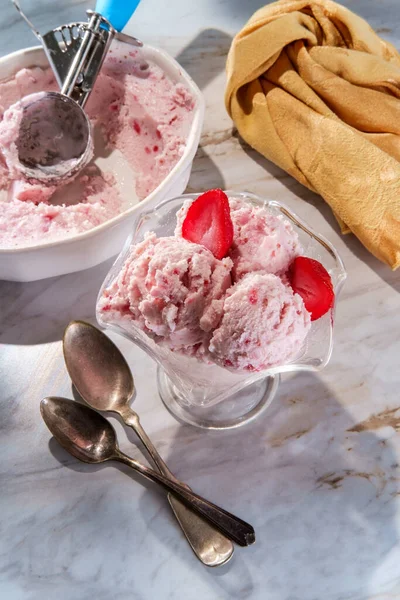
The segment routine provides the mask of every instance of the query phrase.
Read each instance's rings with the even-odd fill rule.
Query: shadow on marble
[[[137,473],[131,468],[121,463],[115,461],[98,464],[87,464],[82,462],[70,455],[67,451],[63,449],[54,437],[51,437],[48,444],[49,451],[56,460],[64,467],[72,471],[79,473],[86,473],[88,477],[93,473],[111,468],[116,469],[132,478],[134,482],[140,485],[151,493],[155,493],[159,495],[160,501],[164,500],[165,494],[161,487],[145,478]],[[118,510],[117,505],[114,510]]]
[[[173,450],[166,459],[171,469],[180,479],[188,482],[199,493],[252,523],[256,531],[256,544],[250,548],[236,550],[234,569],[202,571],[215,592],[212,597],[251,598],[254,572],[262,570],[265,575],[263,589],[278,592],[282,598],[310,598],[323,597],[327,588],[335,592],[334,597],[367,597],[369,583],[389,552],[398,542],[395,514],[396,483],[398,479],[396,458],[390,443],[372,431],[354,432],[355,422],[329,388],[314,374],[302,374],[284,381],[277,399],[260,421],[237,430],[225,432],[207,432],[181,425],[173,442]],[[146,499],[142,497],[140,507],[145,519]],[[185,549],[181,544],[177,550],[184,560]],[[157,537],[158,529],[149,521],[149,527]]]
[[[232,39],[230,35],[223,31],[216,29],[206,29],[201,32],[183,48],[175,58],[187,71],[202,91],[221,73],[225,71],[226,58]],[[201,141],[194,160],[191,176],[186,191],[192,193],[202,192],[208,188],[225,188],[225,183],[223,175],[214,162],[208,155]]]
[[[225,71],[226,58],[233,38],[227,33],[221,30],[209,28],[203,30],[178,53],[175,58],[190,75],[202,91],[221,73]]]
[[[316,207],[335,232],[340,233],[340,228],[329,205],[324,201],[322,197],[306,188],[290,175],[260,154],[245,142],[236,129],[232,135],[238,140],[241,147],[246,154],[274,178],[279,180],[291,193],[297,196],[302,200]],[[355,236],[350,234],[340,236],[351,253],[361,261],[369,266],[383,281],[392,287],[395,291],[400,292],[400,278],[398,273],[392,271],[389,266],[385,265],[371,254]],[[298,211],[301,215],[301,206]]]
[[[261,598],[260,585],[268,596],[286,598],[369,598],[369,583],[389,552],[398,542],[395,514],[396,458],[389,442],[372,430],[362,432],[332,392],[317,376],[305,374],[285,379],[277,398],[265,415],[257,422],[239,430],[228,432],[205,432],[186,426],[178,427],[169,455],[164,456],[172,471],[201,494],[252,523],[256,529],[257,543],[248,549],[237,548],[233,560],[224,567],[212,570],[201,567],[187,545],[161,490],[122,465],[85,465],[72,458],[52,439],[49,444],[50,451],[60,464],[72,471],[83,473],[99,493],[74,509],[77,516],[69,528],[78,529],[83,510],[90,523],[81,524],[96,534],[98,544],[112,554],[114,561],[106,566],[111,577],[126,553],[127,543],[121,543],[121,534],[110,537],[113,527],[126,532],[124,524],[131,520],[129,531],[134,544],[136,527],[149,540],[155,538],[186,568],[193,570],[194,581],[202,579],[210,598],[243,600],[254,597]],[[124,500],[131,487],[108,471],[102,470],[114,466],[146,489],[131,504]],[[102,471],[103,485],[93,474]],[[62,542],[66,533],[62,531],[56,542]],[[135,511],[140,511],[140,518],[134,523]],[[166,428],[167,440],[171,430]]]
[[[207,154],[200,145],[195,156],[192,170],[188,184],[185,190],[185,193],[200,193],[210,189],[217,188],[224,189],[226,188],[225,179],[215,163]]]
[[[350,234],[342,236],[348,248],[359,260],[365,263],[377,274],[380,279],[392,287],[396,292],[400,293],[400,274],[399,270],[393,272],[390,267],[380,261],[371,254],[354,235]]]
[[[245,1],[241,0],[229,0],[228,2],[224,3],[221,2],[221,7],[226,7],[226,11],[232,12],[235,14],[243,16],[243,26],[257,10],[271,3],[276,0],[249,0]]]
[[[103,281],[114,259],[111,259],[90,269],[62,276],[26,283],[0,281],[0,293],[2,300],[2,305],[0,325],[0,343],[7,344],[25,345],[40,344],[61,340],[66,326],[72,319],[83,319],[95,323],[95,305],[98,292]]]

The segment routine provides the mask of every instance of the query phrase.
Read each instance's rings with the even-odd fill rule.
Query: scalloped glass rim
[[[229,395],[262,378],[287,372],[300,371],[321,371],[328,363],[332,354],[333,344],[333,333],[336,304],[347,275],[342,260],[333,245],[323,236],[317,233],[311,228],[295,213],[284,204],[278,201],[266,199],[249,192],[240,192],[233,190],[226,190],[227,195],[233,197],[239,197],[254,204],[268,207],[274,214],[278,214],[291,221],[294,227],[298,232],[304,248],[304,239],[308,239],[308,245],[305,249],[304,254],[320,260],[331,275],[335,293],[335,302],[331,311],[321,319],[314,321],[305,346],[300,356],[291,362],[252,374],[229,371],[229,373],[242,376],[239,380],[233,381],[229,388]],[[141,238],[140,233],[148,221],[154,221],[157,217],[162,218],[166,208],[176,205],[176,211],[185,200],[197,198],[201,193],[183,195],[163,201],[150,210],[139,213],[133,225],[132,233],[126,241],[123,248],[106,277],[99,292],[98,301],[104,290],[116,276],[120,269],[133,242],[137,243]],[[133,341],[153,358],[171,376],[171,368],[167,367],[161,355],[165,352],[142,332],[138,330],[133,333],[116,324],[104,321],[96,309],[97,320],[101,326],[116,332]],[[321,348],[320,355],[298,362],[306,355],[310,338],[319,327],[321,339],[317,343]],[[220,393],[203,404],[211,405],[222,400],[228,396]],[[168,351],[177,357],[182,355]],[[197,359],[191,358],[195,363],[200,364]],[[331,262],[327,264],[327,256]]]

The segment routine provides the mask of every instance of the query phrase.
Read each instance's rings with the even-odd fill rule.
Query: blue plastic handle
[[[106,18],[119,33],[125,26],[133,14],[141,0],[97,0],[95,11]]]

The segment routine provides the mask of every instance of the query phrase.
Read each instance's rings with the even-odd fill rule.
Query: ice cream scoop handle
[[[123,29],[135,11],[140,1],[141,0],[98,0],[96,4],[96,12],[100,14],[108,20],[114,28],[119,32]]]

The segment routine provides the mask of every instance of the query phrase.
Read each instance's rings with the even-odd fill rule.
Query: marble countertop
[[[39,415],[39,400],[49,394],[71,397],[71,387],[62,359],[61,338],[64,327],[73,317],[94,321],[94,301],[111,261],[88,271],[28,284],[0,282],[0,597],[5,600],[89,599],[104,600],[229,600],[392,600],[400,597],[400,437],[399,356],[400,272],[394,273],[371,256],[353,236],[342,237],[329,208],[316,196],[240,142],[223,107],[225,57],[233,34],[263,2],[254,0],[202,0],[196,3],[144,0],[127,30],[175,55],[203,90],[207,104],[204,130],[189,184],[190,192],[212,187],[244,189],[285,202],[337,246],[350,273],[338,308],[335,347],[330,365],[319,375],[301,374],[284,378],[271,408],[257,421],[240,430],[224,432],[206,432],[178,424],[163,408],[157,394],[155,365],[141,351],[115,335],[111,336],[126,355],[138,386],[135,405],[145,427],[173,471],[197,491],[254,524],[258,542],[248,549],[237,549],[231,563],[214,571],[199,565],[175,523],[163,493],[131,476],[126,468],[85,466],[68,456],[51,438]],[[366,17],[371,25],[400,49],[400,13],[397,0],[344,0],[344,4]],[[61,5],[50,0],[20,0],[42,32],[63,22],[80,18],[91,3],[75,0]],[[36,43],[9,3],[1,5],[0,55]],[[123,449],[137,458],[141,455],[132,435],[114,419]]]

